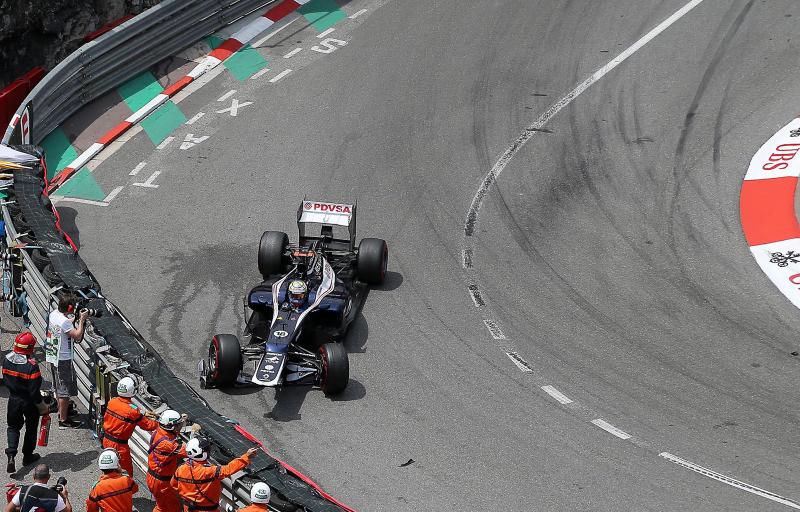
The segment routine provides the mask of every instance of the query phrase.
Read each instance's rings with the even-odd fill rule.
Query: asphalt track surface
[[[187,108],[210,111],[219,95],[234,87],[253,104],[234,118],[179,130],[213,136],[191,151],[154,152],[138,135],[95,172],[99,180],[126,173],[142,160],[162,172],[158,189],[122,193],[108,208],[62,204],[76,218],[83,255],[109,295],[162,352],[178,374],[196,383],[195,364],[206,352],[209,333],[239,331],[242,295],[257,279],[255,248],[261,230],[278,229],[294,234],[294,212],[301,197],[340,200],[359,198],[359,235],[384,237],[391,247],[388,285],[372,291],[348,341],[352,380],[344,397],[331,401],[316,390],[203,392],[212,405],[267,440],[272,449],[308,472],[335,495],[360,510],[767,511],[787,507],[684,469],[657,456],[665,451],[788,498],[800,499],[797,432],[798,313],[757,268],[743,239],[738,218],[738,191],[751,154],[797,111],[797,2],[790,0],[706,0],[564,108],[515,155],[485,199],[472,238],[472,269],[463,269],[466,213],[485,175],[512,141],[555,101],[683,5],[681,0],[474,1],[380,1],[346,36],[347,46],[304,65],[277,83],[251,81],[246,87],[222,76],[186,100]],[[599,417],[633,436],[625,441],[591,424]],[[540,388],[549,383],[574,401],[562,406]],[[514,350],[534,371],[524,373],[504,354]],[[494,340],[483,321],[494,321],[506,339]],[[486,306],[476,307],[466,286],[478,288]]]

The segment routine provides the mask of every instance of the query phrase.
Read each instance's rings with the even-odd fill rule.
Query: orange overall
[[[115,470],[115,471],[102,475],[99,480],[92,489],[86,502],[86,508],[87,512],[131,512],[133,505],[133,495],[138,489],[137,485],[131,477]]]
[[[124,470],[133,477],[133,466],[128,441],[137,425],[147,431],[155,430],[158,426],[157,422],[146,417],[140,412],[137,406],[132,403],[130,398],[120,397],[115,397],[108,402],[103,422],[104,433],[102,442],[103,448],[113,448],[119,453],[120,468]]]
[[[221,480],[230,476],[247,466],[250,462],[250,457],[246,454],[241,457],[234,459],[224,466],[215,466],[205,462],[189,460],[178,467],[171,481],[171,485],[176,488],[183,506],[184,512],[204,511],[213,512],[218,512],[221,493]]]
[[[267,504],[252,504],[240,509],[236,512],[268,512]]]
[[[178,459],[186,457],[185,445],[181,444],[176,440],[177,436],[174,432],[167,431],[160,427],[152,434],[148,455],[148,466],[147,485],[155,500],[155,506],[152,512],[179,512],[181,508],[177,491],[170,485],[170,481],[177,468]]]

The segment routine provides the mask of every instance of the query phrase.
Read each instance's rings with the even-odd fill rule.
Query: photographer
[[[74,294],[69,292],[61,296],[56,309],[49,314],[48,325],[48,359],[56,358],[56,354],[50,353],[57,350],[56,371],[56,391],[58,403],[59,429],[81,427],[82,423],[69,418],[69,408],[70,398],[77,395],[77,389],[72,360],[73,356],[73,342],[79,342],[83,339],[86,319],[89,313],[84,309],[80,311],[75,322],[66,315],[74,312],[75,306],[80,299]]]
[[[7,506],[4,512],[14,512],[35,510],[49,512],[72,512],[72,506],[69,501],[67,488],[65,488],[66,480],[59,479],[59,483],[53,487],[48,487],[47,484],[50,478],[50,468],[44,464],[36,466],[33,473],[34,483],[29,486],[22,486]]]

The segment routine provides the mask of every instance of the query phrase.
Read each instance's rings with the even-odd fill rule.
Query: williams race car
[[[271,387],[298,384],[318,385],[328,396],[344,391],[349,379],[348,354],[341,343],[367,295],[369,285],[381,285],[386,277],[388,250],[385,240],[374,238],[363,238],[356,248],[356,206],[303,200],[296,215],[300,242],[293,246],[285,232],[265,231],[260,240],[258,252],[258,269],[264,280],[251,290],[245,300],[249,315],[245,329],[247,343],[243,346],[234,334],[216,334],[210,341],[207,360],[200,362],[201,387],[229,387],[239,385],[257,385]],[[252,375],[244,371],[252,363]]]

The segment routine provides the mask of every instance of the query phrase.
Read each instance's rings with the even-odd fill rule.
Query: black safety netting
[[[172,409],[188,414],[190,421],[201,424],[203,434],[215,445],[214,460],[224,464],[254,446],[253,442],[235,428],[237,423],[217,413],[184,381],[176,377],[152,346],[130,329],[117,313],[108,308],[104,298],[92,298],[84,306],[103,311],[102,316],[92,318],[92,323],[97,333],[105,338],[117,356],[129,364],[129,370],[145,379],[151,393],[158,396]],[[43,164],[32,170],[14,171],[13,195],[20,212],[12,220],[18,232],[29,231],[48,256],[56,279],[63,282],[65,288],[90,296],[98,294],[101,288],[88,268],[57,226],[57,219],[44,192]],[[309,511],[338,512],[343,509],[322,496],[310,485],[286,470],[280,462],[260,450],[246,471],[251,477],[264,482],[290,502]],[[33,146],[13,146],[13,148],[42,158],[41,149]]]

